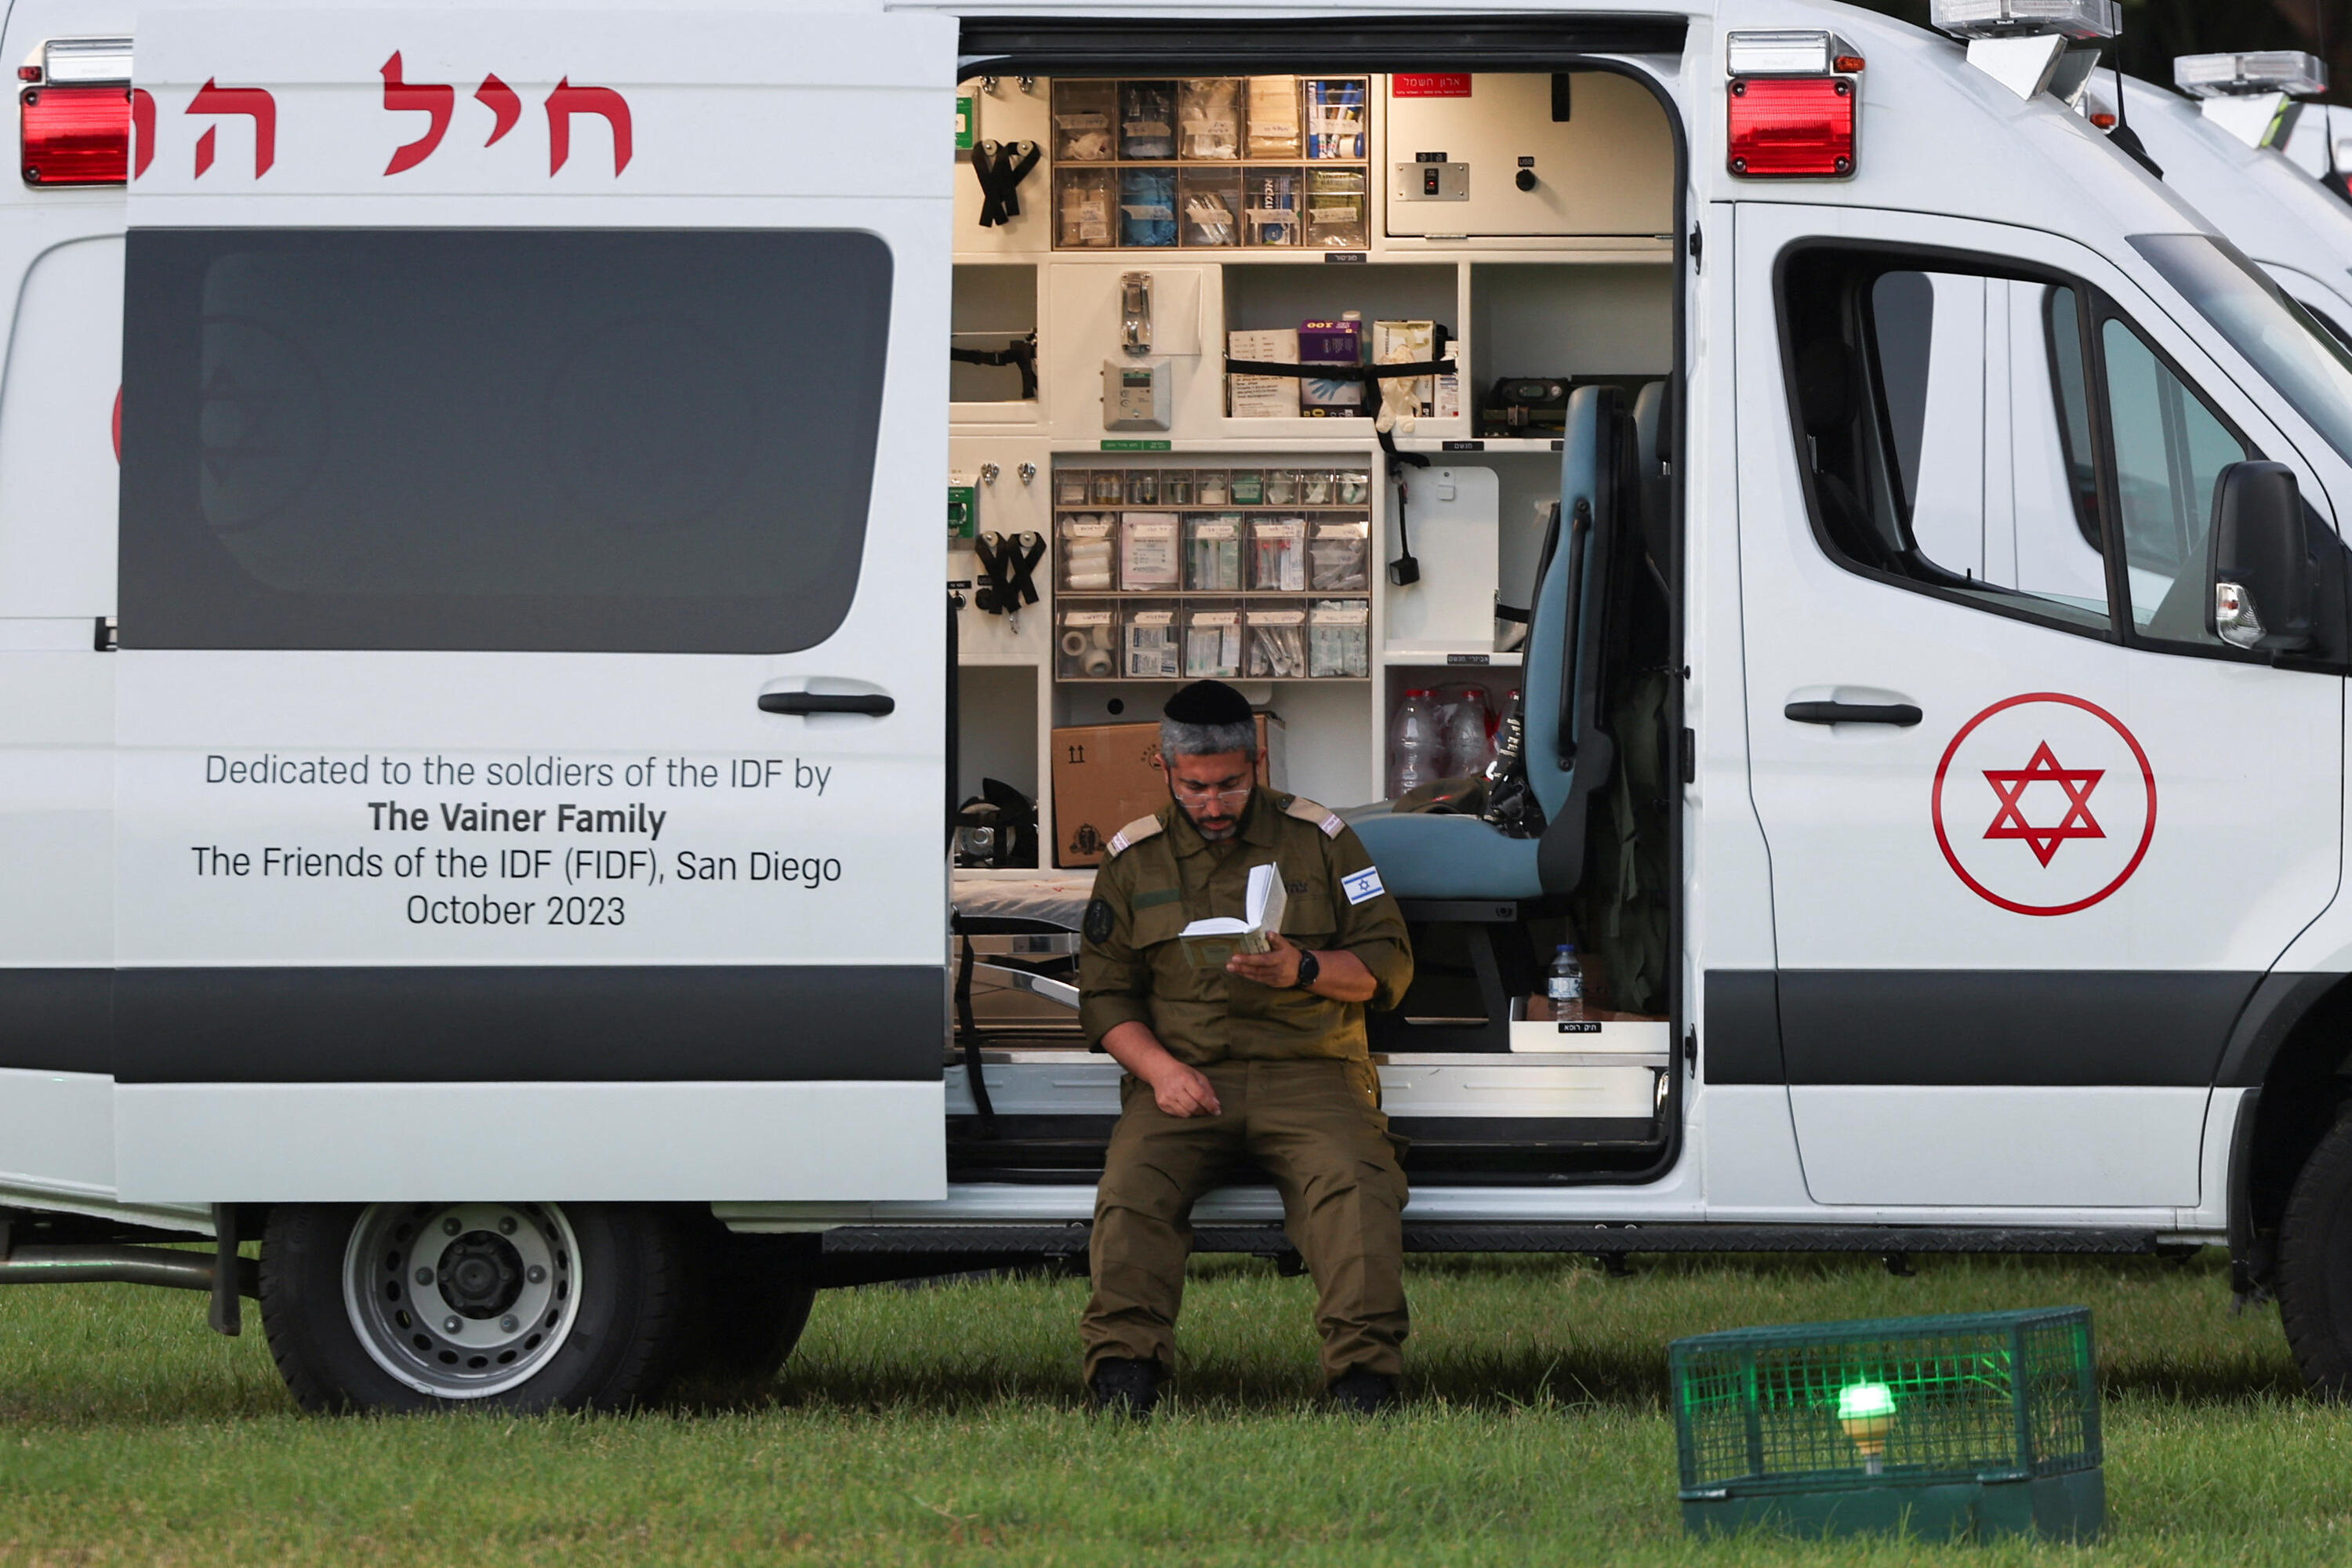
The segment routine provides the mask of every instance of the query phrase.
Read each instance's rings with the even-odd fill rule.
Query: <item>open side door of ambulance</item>
[[[953,23],[908,14],[228,10],[165,6],[141,12],[125,289],[113,1026],[121,1193],[173,1200],[914,1198],[941,1194],[943,637],[933,560],[945,448]]]

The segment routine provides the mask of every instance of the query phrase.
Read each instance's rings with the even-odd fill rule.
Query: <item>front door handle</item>
[[[1815,724],[1865,723],[1911,727],[1923,721],[1922,709],[1909,703],[1869,704],[1829,700],[1789,702],[1784,709],[1784,717],[1794,721]]]
[[[803,716],[824,713],[852,713],[879,717],[890,715],[895,710],[895,699],[884,693],[847,694],[796,691],[762,692],[758,699],[758,708],[764,712]]]

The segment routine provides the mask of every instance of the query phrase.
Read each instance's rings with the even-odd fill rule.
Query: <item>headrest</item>
[[[1841,430],[1849,425],[1853,416],[1853,352],[1842,340],[1820,337],[1805,344],[1798,353],[1796,370],[1799,409],[1807,435],[1819,436]]]
[[[1669,435],[1665,420],[1667,383],[1662,380],[1644,383],[1636,397],[1633,409],[1638,460],[1644,475],[1655,475],[1667,456]]]

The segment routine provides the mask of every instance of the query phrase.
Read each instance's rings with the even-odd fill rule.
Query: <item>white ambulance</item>
[[[1227,678],[1266,712],[1270,782],[1347,810],[1413,923],[1422,979],[1375,1037],[1389,1110],[1413,1145],[1407,1246],[1419,1250],[2142,1251],[2226,1242],[2324,1385],[2352,1374],[2352,1132],[2337,1129],[2352,945],[2341,883],[2352,364],[2260,269],[2072,109],[2113,0],[1935,0],[1941,37],[1814,0],[1692,0],[1645,8],[1418,5],[365,8],[17,0],[0,40],[19,75],[21,178],[0,199],[0,257],[18,292],[0,384],[0,1200],[10,1205],[0,1279],[123,1279],[209,1289],[218,1328],[257,1292],[278,1364],[313,1407],[625,1405],[688,1370],[772,1371],[821,1286],[1082,1251],[1117,1077],[1069,1023],[1071,958],[1100,824],[1175,682]],[[1197,1214],[1203,1248],[1281,1254],[1280,1202],[1244,1182]],[[1439,765],[1393,726],[1445,711],[1444,772],[1489,767],[1454,810],[1398,810],[1391,785]],[[1559,943],[1586,954],[1589,1005],[1562,1018],[1532,1003]],[[1507,703],[1519,736],[1489,763],[1484,722]]]
[[[2144,150],[2167,184],[2263,268],[2274,281],[2341,341],[2352,337],[2352,204],[2290,159],[2286,152],[2307,120],[2317,122],[2325,107],[2297,100],[2327,88],[2326,68],[2315,57],[2283,50],[2250,54],[2185,57],[2174,63],[2176,93],[2137,79],[2124,80],[2121,124]],[[2096,124],[2116,125],[2116,78],[2102,71],[2088,85],[2081,106]]]

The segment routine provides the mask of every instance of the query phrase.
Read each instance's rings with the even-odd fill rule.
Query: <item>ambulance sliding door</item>
[[[119,666],[116,1048],[121,1191],[177,1199],[877,1199],[941,1194],[943,626],[934,567],[945,440],[954,23],[906,15],[236,11],[142,9],[127,258]]]
[[[1771,857],[1782,1052],[1805,1179],[1812,1198],[1900,1218],[1905,1209],[2177,1211],[2203,1202],[2209,1090],[2232,1021],[2254,985],[2336,893],[2340,844],[2342,679],[2237,655],[2203,629],[2207,527],[2220,468],[2252,457],[2291,465],[2324,528],[2347,476],[2324,446],[2298,447],[2148,296],[2101,257],[2057,237],[1916,215],[1757,205],[1740,216],[1741,560],[1753,798]]]

